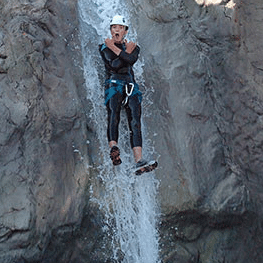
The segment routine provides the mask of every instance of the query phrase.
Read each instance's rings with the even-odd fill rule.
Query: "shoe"
[[[147,161],[143,159],[142,159],[136,163],[136,168],[141,168],[146,165],[147,165]]]
[[[113,165],[120,165],[122,162],[120,158],[120,151],[118,147],[117,146],[113,146],[111,149],[110,153],[110,157],[113,163]]]
[[[147,162],[148,161],[141,159],[143,160],[138,161],[136,164],[135,174],[138,175],[140,175],[145,172],[149,172],[155,169],[158,165],[157,161],[153,161]]]

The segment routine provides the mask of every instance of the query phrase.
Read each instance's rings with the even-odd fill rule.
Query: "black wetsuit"
[[[142,95],[134,78],[134,73],[132,68],[133,64],[137,61],[140,49],[137,45],[131,54],[125,53],[125,44],[114,44],[122,50],[118,56],[103,43],[99,48],[100,53],[105,64],[106,71],[105,92],[105,99],[108,115],[108,126],[107,133],[108,141],[114,141],[118,142],[118,129],[121,109],[127,96],[126,91],[126,86],[129,87],[129,83],[134,84],[134,89],[132,93],[129,97],[124,107],[126,111],[127,115],[130,132],[130,137],[131,147],[142,146],[141,123],[141,101]]]

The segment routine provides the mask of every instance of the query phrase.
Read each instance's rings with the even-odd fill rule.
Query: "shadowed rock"
[[[160,257],[163,263],[210,262],[262,263],[262,236],[263,229],[262,217],[263,212],[262,145],[263,106],[262,81],[262,4],[260,0],[239,1],[177,0],[163,1],[135,0],[126,2],[130,6],[132,27],[136,30],[143,60],[145,85],[142,89],[154,103],[144,102],[144,110],[148,113],[144,120],[147,128],[147,135],[154,143],[156,153],[160,155],[156,176],[160,182],[158,196],[161,211],[160,224]],[[90,106],[86,101],[79,36],[77,1],[44,0],[32,1],[4,1],[0,3],[0,160],[0,262],[9,263],[48,262],[52,263],[117,262],[112,259],[111,229],[105,234],[105,218],[101,211],[89,202],[88,186],[92,178],[97,176],[95,169],[87,170],[88,166],[92,167],[92,159],[99,155],[95,143],[87,145],[87,140],[93,141],[96,135],[87,118]],[[121,262],[123,256],[120,250],[117,255]],[[99,192],[101,185],[94,185],[94,189]]]

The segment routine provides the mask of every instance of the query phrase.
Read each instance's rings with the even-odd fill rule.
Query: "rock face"
[[[146,118],[145,122],[160,158],[156,176],[160,182],[158,198],[162,214],[160,229],[160,255],[162,262],[210,262],[262,262],[263,202],[262,156],[263,94],[261,86],[263,81],[262,42],[262,0],[247,1],[177,0],[164,1],[135,0],[127,2],[132,14],[132,25],[136,30],[144,62],[145,87],[153,87],[152,104],[144,108],[155,118]],[[110,242],[103,234],[103,215],[89,204],[87,189],[91,178],[97,174],[87,169],[97,149],[86,145],[86,141],[96,137],[96,132],[89,128],[89,121],[86,116],[89,110],[85,99],[84,78],[81,70],[82,58],[79,40],[77,1],[46,0],[28,1],[13,1],[3,0],[0,4],[0,109],[1,113],[0,138],[1,156],[0,179],[0,262],[6,263],[47,262],[112,262]]]
[[[55,235],[62,240],[81,222],[87,176],[86,164],[87,152],[86,142],[87,138],[86,120],[81,100],[79,98],[83,81],[82,74],[77,64],[81,62],[80,49],[78,42],[78,25],[76,1],[44,1],[1,1],[0,6],[1,11],[0,22],[0,105],[1,117],[0,132],[1,160],[0,177],[1,185],[0,196],[1,200],[0,209],[0,262],[42,262],[43,253],[50,242],[50,237]]]
[[[135,23],[145,62],[145,73],[146,85],[154,87],[153,104],[149,109],[154,117],[147,122],[153,134],[159,134],[154,138],[156,150],[160,153],[161,168],[156,172],[160,182],[160,194],[163,222],[161,229],[162,258],[164,262],[261,262],[260,250],[262,249],[262,197],[261,193],[262,183],[261,173],[262,167],[262,92],[261,47],[262,40],[259,33],[261,20],[258,13],[263,4],[259,1],[219,1],[222,5],[213,5],[213,1],[204,1],[199,5],[193,1],[133,1]]]

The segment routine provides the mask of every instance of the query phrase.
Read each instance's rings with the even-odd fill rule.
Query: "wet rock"
[[[44,1],[1,1],[1,11],[0,22],[1,26],[0,39],[0,110],[1,114],[0,143],[1,152],[0,185],[0,262],[40,262],[54,232],[66,226],[75,226],[80,225],[87,183],[87,167],[86,142],[87,138],[86,119],[82,107],[80,96],[83,80],[80,66],[73,61],[81,61],[81,56],[78,39],[78,26],[76,0],[66,4],[60,2]],[[64,230],[55,235],[58,240],[63,236],[68,237],[74,231],[74,227],[71,232]]]
[[[257,11],[262,5],[260,1],[250,1],[245,3],[240,1],[144,1],[136,0],[130,5],[134,8],[133,23],[138,33],[138,41],[142,49],[142,54],[145,64],[145,89],[151,87],[155,90],[150,96],[153,102],[146,110],[152,114],[146,121],[154,142],[156,151],[160,156],[160,167],[156,174],[160,181],[160,204],[163,214],[163,226],[161,232],[165,237],[161,239],[161,253],[165,262],[175,262],[177,257],[180,262],[247,262],[248,255],[259,254],[262,241],[257,245],[253,240],[249,246],[243,233],[251,232],[250,237],[257,234],[252,230],[255,224],[261,225],[262,205],[261,185],[262,155],[260,150],[262,142],[261,137],[262,94],[260,86],[262,80],[260,56],[261,51],[260,18]],[[190,252],[186,258],[175,252],[178,244],[183,246]],[[238,238],[230,247],[231,257],[223,246],[223,239],[230,243],[233,238]],[[249,262],[261,262],[257,256],[251,256]],[[170,235],[174,237],[173,241],[166,243]],[[259,19],[250,20],[251,15]],[[200,243],[206,248],[200,250]],[[190,261],[193,254],[195,261]],[[172,221],[170,215],[175,215]],[[242,256],[238,250],[243,250]],[[183,212],[184,217],[180,218]]]
[[[161,1],[136,0],[128,2],[132,14],[131,22],[137,33],[143,59],[145,86],[141,88],[153,103],[144,103],[144,110],[148,112],[145,122],[149,137],[154,143],[156,154],[161,156],[156,176],[160,182],[158,196],[161,211],[160,224],[160,257],[163,262],[253,262],[262,262],[263,203],[262,186],[262,126],[263,122],[262,91],[262,21],[261,14],[262,4],[260,0],[243,2],[239,0],[227,1],[171,0]],[[91,144],[87,146],[86,141],[95,137],[97,132],[88,127],[86,115],[89,109],[83,84],[82,57],[78,35],[79,31],[77,8],[77,1],[57,1],[49,0],[27,1],[5,1],[0,1],[0,113],[2,117],[0,121],[0,199],[0,262],[8,263],[49,262],[116,262],[112,256],[111,230],[105,226],[104,216],[98,208],[90,206],[88,190],[89,179],[97,173],[86,169],[98,155],[97,148]],[[120,250],[117,256],[120,262],[123,256]]]

